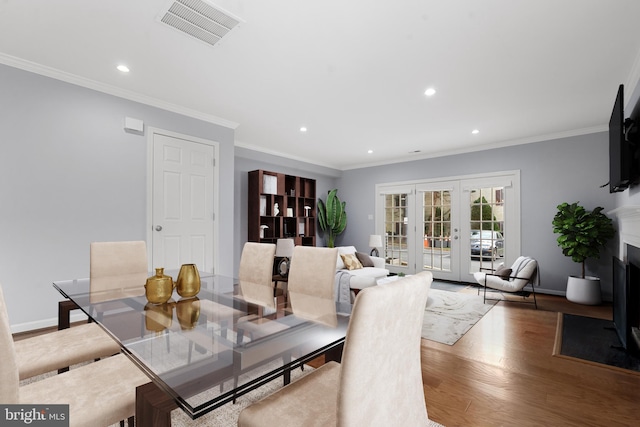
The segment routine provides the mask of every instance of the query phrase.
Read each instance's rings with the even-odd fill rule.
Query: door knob
[[[155,228],[156,231],[160,231],[162,230],[162,226],[161,225],[157,225]]]

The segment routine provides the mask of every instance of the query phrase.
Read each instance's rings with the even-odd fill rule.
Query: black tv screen
[[[620,84],[609,123],[609,189],[611,193],[623,191],[630,185],[632,177],[632,167],[633,153],[625,138],[624,109],[624,87]]]

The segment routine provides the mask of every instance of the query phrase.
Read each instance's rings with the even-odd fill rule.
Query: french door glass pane
[[[470,249],[471,265],[470,272],[477,271],[481,269],[495,269],[504,256],[505,250],[504,230],[505,220],[505,192],[504,187],[488,187],[486,188],[478,188],[470,190],[470,202],[471,224]]]
[[[398,266],[407,266],[408,256],[407,249],[407,223],[408,219],[407,206],[407,194],[401,193],[399,194],[389,194],[385,195],[385,203],[384,207],[386,240],[385,249],[385,258],[387,264]]]
[[[425,191],[423,194],[423,216],[422,220],[423,238],[422,265],[418,268],[423,269],[446,271],[451,271],[451,259],[450,255],[451,245],[451,193],[447,190],[440,190],[436,191]]]

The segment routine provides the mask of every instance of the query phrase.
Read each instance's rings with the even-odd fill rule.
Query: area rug
[[[640,374],[640,359],[628,353],[621,347],[621,343],[614,328],[613,322],[608,320],[562,313],[558,313],[558,320],[556,334],[556,341],[554,346],[553,355],[605,366],[617,369],[623,369],[633,371]]]
[[[430,289],[423,322],[422,337],[429,340],[449,345],[453,345],[495,305],[497,301],[488,301],[484,304],[482,296],[458,292],[452,292],[435,289]]]

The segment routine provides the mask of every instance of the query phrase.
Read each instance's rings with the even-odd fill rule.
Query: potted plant
[[[319,199],[318,200],[318,219],[319,225],[322,231],[327,234],[328,239],[327,244],[328,247],[333,248],[335,244],[335,237],[342,233],[346,227],[347,217],[345,209],[346,203],[340,201],[337,195],[337,189],[332,189],[327,196],[326,203]]]
[[[582,264],[581,277],[568,276],[566,298],[573,302],[591,305],[601,304],[600,278],[585,275],[585,259],[590,258],[599,258],[600,251],[607,241],[614,236],[615,232],[611,219],[604,214],[602,207],[597,207],[590,212],[576,202],[571,204],[563,203],[557,206],[558,211],[555,216],[552,223],[554,233],[559,234],[557,242],[565,256],[569,256],[574,261]]]

